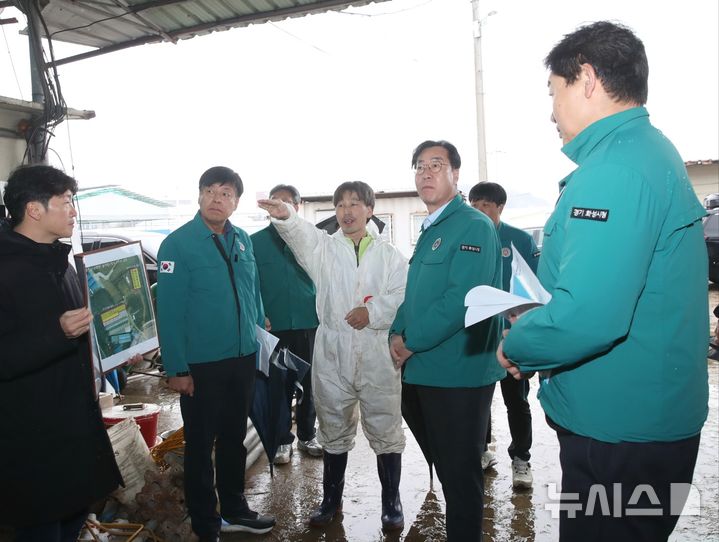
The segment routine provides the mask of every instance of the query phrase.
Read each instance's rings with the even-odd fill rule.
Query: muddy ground
[[[222,534],[222,541],[344,542],[377,542],[381,541],[438,542],[444,540],[443,496],[441,486],[436,478],[432,488],[426,463],[410,431],[406,429],[407,447],[403,457],[401,492],[405,516],[405,529],[400,533],[384,535],[380,525],[380,485],[377,477],[375,457],[361,433],[357,437],[356,447],[350,453],[347,471],[343,514],[324,530],[311,529],[305,525],[308,515],[321,499],[322,460],[295,453],[290,464],[277,467],[271,479],[266,458],[262,456],[247,472],[247,496],[253,509],[277,516],[277,527],[267,535]],[[550,496],[552,488],[560,485],[560,474],[556,436],[546,423],[536,395],[538,385],[535,377],[530,395],[534,425],[531,463],[534,476],[534,488],[526,491],[512,490],[510,460],[506,452],[509,440],[506,412],[499,389],[495,394],[492,409],[495,441],[492,445],[499,463],[486,474],[484,533],[486,542],[550,542],[558,538],[558,520],[554,519],[548,506],[556,502]],[[719,542],[719,362],[709,362],[710,410],[703,432],[694,481],[699,501],[698,515],[682,516],[670,541],[675,542]],[[159,378],[141,377],[132,380],[125,391],[127,402],[144,401],[162,405],[159,431],[181,426],[178,397],[168,390]],[[719,304],[719,286],[711,285],[709,289],[710,308]],[[11,540],[9,532],[0,530],[0,542]],[[712,316],[712,329],[717,320]]]

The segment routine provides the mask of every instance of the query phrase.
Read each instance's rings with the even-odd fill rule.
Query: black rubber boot
[[[320,507],[310,515],[309,525],[315,527],[322,527],[328,525],[332,520],[336,514],[342,510],[342,499],[344,484],[344,475],[347,463],[348,454],[346,452],[342,454],[331,454],[325,451],[323,455],[324,470],[323,473],[323,499]]]
[[[379,477],[382,485],[382,517],[381,515],[382,526],[384,530],[400,530],[404,528],[404,517],[399,492],[399,486],[401,475],[401,454],[397,453],[390,453],[377,455],[377,464]]]

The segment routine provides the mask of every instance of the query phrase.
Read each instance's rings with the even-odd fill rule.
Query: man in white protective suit
[[[321,505],[310,516],[309,525],[319,527],[326,526],[342,508],[342,498],[348,451],[354,447],[358,418],[358,402],[364,432],[377,458],[378,473],[382,486],[382,525],[385,530],[402,530],[404,521],[399,492],[401,457],[405,443],[401,419],[401,390],[400,371],[393,365],[388,346],[388,330],[404,297],[407,269],[407,260],[394,246],[382,239],[373,224],[368,225],[375,203],[374,191],[365,183],[357,181],[342,183],[334,193],[333,200],[340,229],[331,235],[299,217],[291,206],[274,199],[259,200],[257,205],[268,211],[277,230],[314,283],[317,291],[316,299],[319,321],[314,350],[312,385],[319,426],[317,437],[324,449],[323,498]]]

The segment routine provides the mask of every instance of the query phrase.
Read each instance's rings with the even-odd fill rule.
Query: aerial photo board
[[[75,259],[79,276],[84,283],[87,302],[94,318],[90,330],[91,348],[95,373],[106,373],[120,366],[135,354],[144,354],[159,347],[155,317],[146,274],[140,242],[126,244],[76,255]]]

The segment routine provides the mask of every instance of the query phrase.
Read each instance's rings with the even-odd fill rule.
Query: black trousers
[[[530,385],[527,379],[518,380],[508,374],[500,383],[502,395],[507,411],[511,440],[508,450],[509,455],[512,460],[516,457],[525,461],[529,461],[531,456],[530,451],[532,443],[532,419],[528,396]],[[491,415],[486,435],[485,451],[491,440]]]
[[[304,441],[310,440],[316,436],[315,424],[316,420],[316,414],[313,400],[310,369],[300,383],[303,389],[301,400],[296,405],[295,415],[297,428],[297,439]],[[294,354],[311,364],[315,338],[316,328],[300,330],[270,331],[279,338],[279,347],[286,347]],[[294,379],[287,378],[287,400],[291,410],[292,401],[297,390]],[[286,433],[280,443],[289,444],[295,440],[291,432],[291,419]]]
[[[218,495],[222,516],[233,516],[247,508],[244,496],[244,480],[247,451],[244,446],[247,428],[247,421],[253,397],[255,374],[255,354],[213,362],[189,365],[194,382],[194,396],[181,395],[180,403],[185,437],[185,499],[194,532],[200,536],[211,536],[219,533],[221,520],[217,512]],[[215,451],[216,479],[211,456],[214,445]]]
[[[39,525],[16,528],[15,533],[15,542],[76,542],[82,527],[88,515],[87,509],[62,520]]]
[[[478,388],[444,388],[424,386],[415,386],[417,391],[430,449],[446,500],[446,518],[447,538],[448,542],[473,542],[482,540],[483,497],[484,483],[481,459],[483,448],[482,436],[486,434],[489,413],[495,384]]]
[[[687,497],[697,457],[700,436],[674,442],[623,442],[612,444],[577,435],[560,428],[548,420],[557,431],[560,447],[560,460],[562,471],[562,480],[560,510],[560,542],[598,542],[602,541],[623,542],[665,542],[674,528]]]

